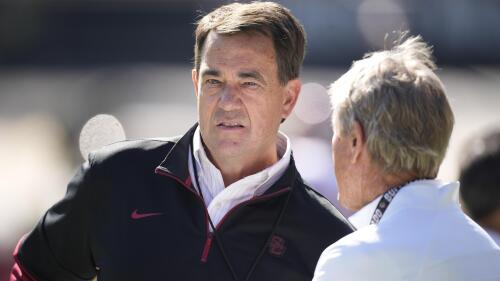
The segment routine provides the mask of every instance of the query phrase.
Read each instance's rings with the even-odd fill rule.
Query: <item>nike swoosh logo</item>
[[[136,209],[132,212],[131,217],[131,218],[135,220],[137,219],[141,219],[149,217],[154,216],[162,215],[164,213],[158,213],[160,212],[154,213],[138,213],[138,209]]]

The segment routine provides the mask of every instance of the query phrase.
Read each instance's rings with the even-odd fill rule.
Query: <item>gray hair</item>
[[[410,37],[403,42],[403,35],[392,49],[367,54],[362,60],[355,61],[349,71],[332,84],[329,91],[334,109],[332,120],[334,126],[338,126],[342,136],[350,133],[354,121],[359,122],[363,129],[369,153],[375,163],[387,173],[408,172],[419,178],[432,178],[436,176],[440,165],[445,155],[454,122],[454,116],[445,94],[444,86],[434,72],[436,68],[431,56],[432,50],[419,36]]]

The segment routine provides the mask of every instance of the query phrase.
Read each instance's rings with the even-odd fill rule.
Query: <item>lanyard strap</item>
[[[391,188],[384,193],[375,210],[370,221],[370,224],[378,224],[389,205],[395,196],[402,187],[408,183],[403,184],[403,185]]]
[[[413,182],[421,180],[429,179],[431,178],[418,178],[411,180],[404,183],[398,186],[394,187],[391,188],[384,193],[375,210],[370,221],[370,224],[378,224],[388,207],[391,202],[399,191],[401,189],[405,186]]]

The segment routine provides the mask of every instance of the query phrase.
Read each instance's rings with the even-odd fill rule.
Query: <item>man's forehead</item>
[[[229,70],[232,75],[236,75],[240,77],[253,78],[260,80],[268,79],[271,74],[276,72],[276,79],[278,79],[278,67],[273,44],[269,38],[257,33],[254,35],[244,33],[231,35],[221,35],[211,31],[205,42],[200,62],[199,75],[212,75],[216,76],[227,75]]]
[[[254,32],[241,32],[234,34],[219,34],[213,31],[211,31],[208,35],[203,45],[201,60],[206,59],[207,53],[214,53],[223,50],[225,55],[229,56],[234,53],[233,51],[237,51],[239,52],[259,55],[263,58],[274,60],[276,59],[276,55],[274,45],[271,38],[260,33]],[[229,50],[224,50],[230,48]]]
[[[240,31],[232,33],[220,33],[215,30],[211,30],[207,35],[206,40],[205,38],[205,43],[209,43],[219,38],[233,38],[237,37],[249,39],[254,38],[267,38],[272,41],[272,38],[267,33],[255,31],[253,30]]]

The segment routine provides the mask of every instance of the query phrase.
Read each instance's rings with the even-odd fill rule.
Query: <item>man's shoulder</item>
[[[339,240],[325,249],[321,255],[316,268],[315,281],[330,280],[334,275],[337,280],[366,280],[368,275],[373,280],[383,280],[377,277],[385,276],[381,273],[388,265],[388,259],[385,258],[388,254],[384,252],[383,246],[378,239],[375,229],[371,227],[366,227],[348,235]]]
[[[156,160],[156,164],[160,163],[170,150],[180,138],[181,136],[157,138],[120,141],[105,146],[90,153],[88,158],[90,163],[93,165],[108,163],[120,162],[124,165],[124,161],[137,161],[146,160],[144,161]]]
[[[302,182],[301,183],[301,188],[296,189],[295,191],[297,199],[301,204],[302,211],[306,212],[313,215],[315,217],[335,218],[338,222],[339,220],[349,227],[352,228],[350,223],[348,221],[336,207],[327,199],[307,184]]]
[[[367,258],[366,262],[373,263],[380,263],[385,266],[399,264],[408,264],[417,259],[424,254],[425,242],[424,244],[419,240],[411,241],[417,236],[413,235],[408,237],[401,237],[400,233],[393,233],[380,230],[377,225],[369,225],[359,229],[337,241],[325,250],[324,255],[327,257],[334,257],[335,259],[343,259],[347,264],[350,260],[355,263],[364,262]]]

